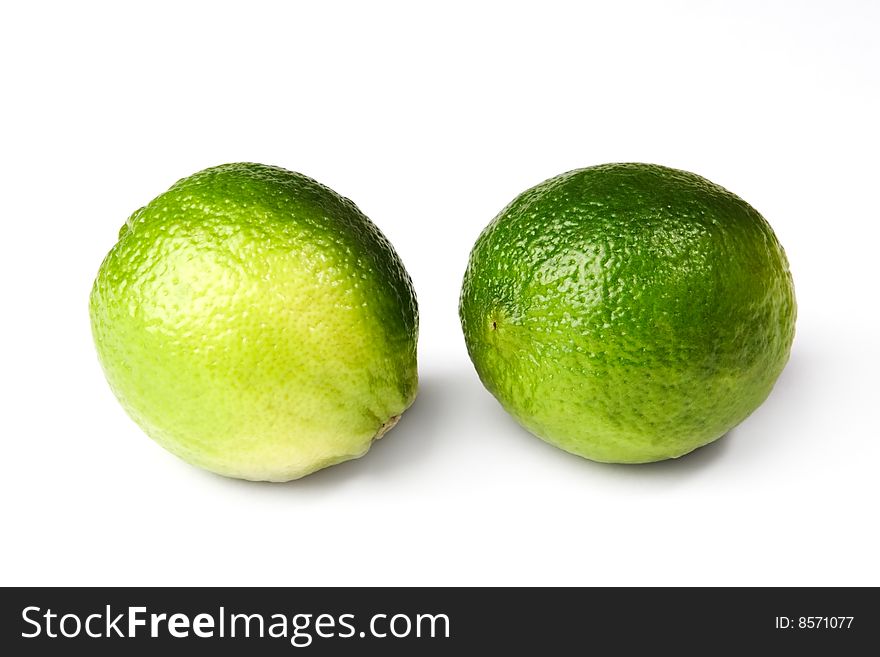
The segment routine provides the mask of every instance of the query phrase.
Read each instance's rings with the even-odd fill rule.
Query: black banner
[[[864,654],[864,649],[877,643],[880,614],[876,589],[813,588],[765,589],[672,588],[470,589],[448,588],[213,588],[191,589],[145,588],[8,588],[2,590],[2,646],[5,655],[60,655],[76,649],[90,655],[118,655],[139,649],[161,650],[162,655],[221,654],[273,655],[294,654],[333,655],[354,654],[447,655],[464,648],[543,654],[627,654],[636,650],[666,650],[681,654],[704,654],[741,649],[770,654],[774,650],[826,650],[835,655]]]

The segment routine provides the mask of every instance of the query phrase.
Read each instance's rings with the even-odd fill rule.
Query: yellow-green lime
[[[155,441],[190,463],[227,476],[255,480],[285,481],[364,454],[413,401],[417,390],[416,346],[418,321],[416,300],[409,276],[388,240],[352,202],[304,175],[261,164],[238,163],[209,168],[180,181],[129,218],[99,270],[90,298],[91,325],[98,354],[110,386],[127,412]]]
[[[787,361],[795,330],[796,304],[787,258],[772,229],[757,211],[736,195],[698,175],[661,166],[629,163],[604,165],[567,172],[518,195],[485,229],[472,250],[461,293],[460,316],[469,354],[484,385],[523,426],[548,442],[570,452],[599,462],[641,463],[681,456],[722,436],[763,403]]]

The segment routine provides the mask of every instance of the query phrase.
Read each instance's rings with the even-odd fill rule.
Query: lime
[[[787,258],[772,229],[757,211],[731,192],[695,174],[655,165],[629,163],[604,165],[572,171],[546,181],[516,197],[486,228],[473,247],[461,292],[460,315],[469,354],[484,385],[527,430],[563,449],[598,462],[640,463],[681,456],[718,438],[742,421],[765,400],[788,359],[795,328],[796,305]]]
[[[94,342],[109,384],[127,412],[155,441],[190,463],[227,476],[255,480],[283,481],[298,478],[324,467],[363,455],[413,401],[417,391],[417,305],[410,279],[389,241],[352,202],[306,176],[270,166],[241,162],[209,168],[180,181],[129,218],[99,270],[89,301]]]

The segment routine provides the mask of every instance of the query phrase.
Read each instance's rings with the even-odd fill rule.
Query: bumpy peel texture
[[[697,175],[654,165],[614,164],[578,170],[555,177],[521,194],[490,223],[473,248],[461,292],[460,315],[469,354],[484,385],[523,426],[555,446],[596,461],[638,463],[680,456],[723,435],[764,402],[787,360],[794,335],[796,304],[787,259],[772,230],[759,213],[737,196]]]
[[[188,462],[225,475],[258,480],[290,480],[366,452],[372,442],[413,402],[417,386],[416,353],[418,313],[411,281],[390,243],[353,203],[307,177],[275,167],[245,163],[213,167],[182,180],[130,217],[99,271],[90,299],[93,335],[107,379],[125,409],[151,437]]]

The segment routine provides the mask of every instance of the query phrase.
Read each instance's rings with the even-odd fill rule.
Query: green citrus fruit
[[[480,236],[470,256],[460,300],[460,316],[469,354],[484,385],[523,426],[544,440],[570,452],[596,461],[634,463],[677,457],[719,438],[764,402],[787,360],[794,334],[796,307],[788,261],[773,231],[760,214],[737,196],[695,174],[648,164],[608,164],[565,173],[528,190],[503,209]]]
[[[184,179],[134,213],[121,229],[119,239],[100,267],[90,298],[92,330],[100,361],[111,387],[130,416],[156,441],[188,462],[233,478],[279,481],[295,479],[332,464],[363,455],[413,401],[417,391],[417,305],[411,281],[390,243],[352,202],[306,176],[274,167],[241,162],[210,168]]]

